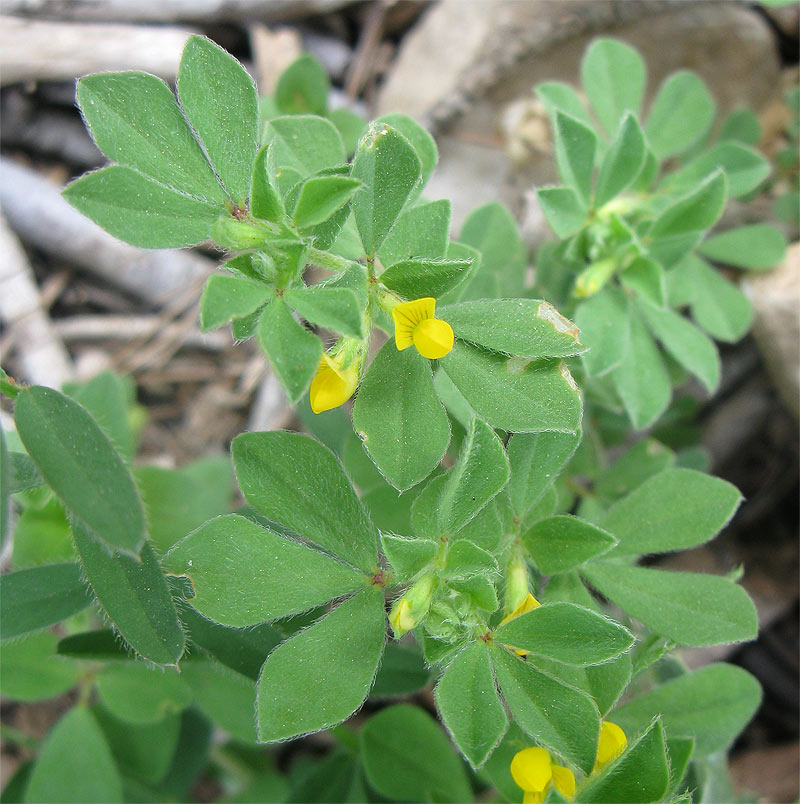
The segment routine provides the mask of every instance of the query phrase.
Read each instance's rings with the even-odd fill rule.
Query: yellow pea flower
[[[596,773],[609,763],[618,757],[623,751],[627,744],[627,738],[621,727],[614,723],[609,721],[603,721],[601,725],[597,755],[593,773]]]
[[[529,592],[523,600],[511,613],[501,620],[499,625],[501,626],[512,620],[537,608],[542,604]],[[530,651],[515,649],[515,653],[520,656],[528,655]]]
[[[438,359],[448,354],[454,346],[454,334],[451,326],[445,321],[435,318],[435,298],[426,297],[398,304],[391,309],[395,326],[395,340],[398,351],[402,351],[413,344],[422,356],[431,359]]]
[[[530,747],[517,752],[513,758],[510,767],[511,775],[515,782],[524,792],[523,804],[541,804],[544,800],[548,790],[552,786],[567,798],[571,798],[575,792],[575,779],[573,774],[568,768],[553,764],[548,751],[541,747]]]
[[[357,359],[352,359],[347,367],[343,368],[344,351],[337,354],[330,353],[323,353],[316,374],[313,379],[310,387],[309,396],[312,410],[316,414],[335,408],[345,403],[354,393],[359,381],[361,362]]]

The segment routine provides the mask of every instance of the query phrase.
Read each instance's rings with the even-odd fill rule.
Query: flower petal
[[[510,767],[511,774],[516,784],[527,792],[543,792],[553,777],[550,756],[547,750],[541,747],[530,747],[517,752],[513,758]]]
[[[414,344],[421,355],[429,359],[438,359],[445,356],[452,350],[454,342],[454,334],[451,325],[441,319],[425,319],[417,325],[413,333]]]
[[[433,318],[435,313],[435,299],[431,297],[426,297],[396,305],[392,310],[395,327],[395,339],[397,348],[401,351],[413,344],[414,340],[414,330],[421,321]]]
[[[594,770],[596,771],[615,759],[621,754],[627,744],[627,738],[622,728],[610,721],[603,721],[601,725],[596,762]]]
[[[315,414],[332,409],[343,404],[352,396],[358,383],[358,368],[355,363],[351,363],[347,370],[342,371],[340,367],[325,354],[323,354],[316,374],[310,386],[309,397],[312,410]]]
[[[576,784],[574,775],[571,770],[562,766],[552,765],[553,781],[553,785],[561,794],[568,798],[574,796],[576,788]]]

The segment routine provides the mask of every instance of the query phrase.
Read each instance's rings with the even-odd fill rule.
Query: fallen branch
[[[72,378],[74,371],[68,352],[52,326],[50,319],[42,305],[38,287],[26,255],[4,218],[0,214],[0,253],[4,254],[0,265],[0,317],[7,326],[10,340],[16,353],[19,378],[31,383],[60,387],[62,383]]]
[[[169,27],[52,22],[0,16],[0,82],[4,85],[20,82],[46,80],[69,80],[93,72],[134,69],[147,71],[167,79],[173,79],[176,75],[181,53],[186,40],[193,32],[188,29]]]
[[[5,0],[4,8],[5,14],[36,17],[46,17],[59,20],[103,22],[107,21],[162,22],[192,21],[197,22],[247,22],[260,21],[269,22],[295,19],[328,13],[350,4],[355,0],[246,0],[179,0],[175,2],[165,2],[161,0],[69,0]]]

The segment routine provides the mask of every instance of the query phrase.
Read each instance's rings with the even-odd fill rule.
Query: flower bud
[[[399,638],[404,634],[417,626],[426,616],[430,607],[436,584],[436,578],[432,575],[425,575],[412,585],[401,598],[396,600],[390,612],[390,622],[395,638]]]

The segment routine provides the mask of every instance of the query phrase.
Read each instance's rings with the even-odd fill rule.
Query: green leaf
[[[685,776],[695,748],[695,739],[692,737],[680,737],[667,740],[667,752],[670,762],[670,788],[673,792],[678,786]]]
[[[599,555],[606,553],[616,545],[617,541],[610,533],[576,517],[565,515],[558,515],[539,520],[522,536],[522,541],[540,572],[547,575],[568,571]]]
[[[704,82],[695,73],[685,70],[681,70],[671,75],[662,83],[650,109],[645,128],[648,144],[657,158],[661,160],[685,151],[704,137],[712,125],[716,111],[716,104]]]
[[[628,112],[623,116],[611,145],[603,160],[598,176],[595,194],[594,205],[599,208],[606,204],[630,186],[640,174],[646,158],[646,144],[643,132],[634,114]]]
[[[232,444],[234,467],[243,496],[259,513],[368,573],[376,572],[377,546],[377,532],[363,506],[358,499],[337,457],[320,443],[303,434],[279,431],[259,433],[245,433],[236,437]]]
[[[561,357],[573,356],[585,350],[580,341],[577,327],[547,302],[533,299],[510,299],[470,301],[442,308],[439,312],[439,316],[450,323],[457,338],[496,352],[528,358]]]
[[[439,501],[438,522],[442,533],[452,535],[469,522],[508,482],[510,475],[509,461],[502,443],[488,423],[476,417],[472,421],[455,465],[449,473]]]
[[[577,92],[568,84],[561,82],[545,82],[535,87],[535,94],[544,105],[551,122],[555,120],[556,112],[561,111],[566,113],[589,126],[593,124],[584,104]]]
[[[588,376],[603,376],[621,364],[628,349],[631,320],[631,313],[629,301],[626,295],[616,288],[606,287],[579,305],[575,313],[575,321],[580,331],[582,341],[589,349],[580,356]]]
[[[264,310],[258,323],[257,336],[260,345],[266,354],[275,373],[286,391],[290,402],[296,403],[307,389],[318,367],[322,354],[322,344],[319,338],[296,321],[283,298],[275,298]]]
[[[210,481],[200,482],[191,475],[192,465],[180,471],[169,470],[154,466],[137,467],[135,474],[150,521],[149,536],[151,541],[161,553],[166,552],[180,539],[211,518],[228,512],[233,494],[232,474],[229,463],[225,460],[222,472],[215,472]]]
[[[336,128],[328,120],[310,115],[294,115],[276,118],[270,121],[266,129],[264,142],[270,145],[268,161],[273,174],[280,181],[279,171],[286,168],[296,171],[298,181],[326,169],[341,165],[345,162],[346,157],[341,138]]]
[[[762,270],[774,267],[782,261],[786,254],[787,244],[785,236],[777,228],[764,224],[750,224],[708,238],[697,250],[706,257],[728,265],[751,270]]]
[[[176,715],[168,716],[156,724],[136,725],[119,719],[106,710],[101,704],[92,706],[91,712],[101,727],[115,760],[119,765],[122,772],[156,785],[164,778],[169,769],[178,745],[182,719]]]
[[[315,550],[277,534],[241,516],[232,514],[213,519],[177,543],[166,556],[163,563],[166,570],[176,575],[186,575],[191,581],[195,594],[188,602],[202,614],[216,622],[237,627],[252,625],[299,613],[363,587],[368,581],[363,574]]]
[[[83,77],[77,82],[76,99],[93,139],[108,158],[178,192],[204,200],[221,209],[225,195],[201,147],[182,113],[170,88],[160,79],[148,73],[130,71],[117,73],[100,73]]]
[[[3,645],[0,654],[1,689],[4,699],[23,701],[37,701],[62,695],[76,684],[82,673],[80,664],[55,654],[58,638],[52,631],[39,631]]]
[[[619,276],[621,283],[627,288],[634,291],[639,297],[658,307],[662,307],[666,300],[666,290],[665,273],[661,264],[655,260],[642,256],[635,259]]]
[[[400,491],[404,491],[428,476],[438,464],[445,452],[450,440],[450,425],[445,411],[435,392],[430,364],[412,348],[399,352],[392,339],[385,343],[371,365],[362,383],[353,408],[353,425],[367,452],[387,481]]]
[[[324,68],[313,55],[304,54],[291,63],[279,76],[275,90],[275,100],[281,113],[297,115],[304,114],[324,115],[327,107],[327,100],[330,89],[330,82]]]
[[[409,197],[421,181],[421,163],[413,147],[401,133],[387,125],[373,123],[359,145],[354,158],[351,175],[365,185],[352,202],[353,213],[361,239],[368,257],[374,256],[402,211]]]
[[[205,332],[221,326],[235,319],[251,314],[261,307],[274,294],[269,285],[242,277],[215,274],[208,279],[203,290],[200,313],[201,328]]]
[[[469,275],[473,263],[468,260],[404,260],[394,264],[380,275],[379,280],[389,289],[408,299],[431,297],[437,298],[461,284]]]
[[[416,645],[390,642],[386,647],[370,696],[371,698],[401,695],[407,695],[420,690],[427,686],[430,676],[430,671],[425,664],[421,651]]]
[[[250,212],[256,218],[278,223],[283,221],[285,217],[285,212],[281,198],[273,185],[268,171],[269,157],[269,146],[264,146],[258,151],[253,166],[250,194]]]
[[[435,700],[443,721],[458,747],[473,767],[481,767],[504,735],[508,726],[506,713],[497,693],[486,644],[480,640],[466,648],[450,663],[435,689]]]
[[[137,438],[132,420],[136,418],[136,389],[132,380],[109,371],[104,371],[92,378],[88,383],[64,384],[63,391],[88,410],[91,415],[126,462],[130,463],[133,459],[136,449]]]
[[[676,188],[688,188],[702,181],[718,169],[724,170],[728,179],[728,191],[731,198],[738,198],[754,191],[767,177],[771,170],[770,165],[766,158],[757,151],[739,144],[730,142],[719,144],[704,152],[679,171],[666,177],[663,185],[669,190]]]
[[[653,239],[693,233],[711,228],[717,221],[724,210],[727,189],[727,180],[723,171],[716,171],[695,190],[671,204],[658,215],[649,232],[649,237]]]
[[[608,510],[600,524],[620,540],[614,555],[631,555],[688,549],[704,543],[714,537],[732,518],[742,499],[737,489],[725,480],[687,469],[675,468],[659,472],[644,482]]]
[[[258,733],[260,741],[269,742],[287,739],[331,727],[346,719],[361,706],[373,682],[384,647],[386,623],[382,590],[376,587],[364,590],[340,605],[324,617],[278,646],[266,660],[258,684],[257,703]]]
[[[21,512],[17,520],[14,532],[13,553],[13,567],[20,569],[69,561],[74,561],[75,557],[71,532],[64,508],[57,499],[51,498],[42,508],[30,507]]]
[[[656,238],[647,245],[647,252],[649,256],[661,264],[664,269],[669,269],[689,254],[703,239],[704,233],[699,231]]]
[[[598,119],[608,134],[614,133],[627,110],[638,116],[646,82],[646,67],[639,53],[632,47],[616,39],[600,38],[594,40],[585,52],[581,65],[581,82]]]
[[[438,801],[443,802],[470,802],[474,797],[463,766],[441,728],[427,712],[416,706],[401,704],[387,708],[370,718],[360,733],[361,754],[368,781],[379,794],[393,800],[408,802]]]
[[[576,192],[572,189],[567,187],[550,187],[537,190],[537,197],[544,215],[548,223],[558,237],[564,239],[569,237],[579,231],[587,222],[587,211]]]
[[[317,286],[289,289],[284,294],[285,302],[308,321],[348,336],[359,338],[363,336],[363,314],[355,292],[347,288]]]
[[[517,297],[522,295],[527,265],[527,249],[521,238],[514,218],[505,206],[497,202],[490,202],[472,211],[463,224],[460,235],[462,243],[479,251],[481,255],[480,265],[464,294],[465,298]]]
[[[28,455],[23,452],[7,451],[4,460],[8,462],[5,465],[8,471],[6,491],[9,495],[38,488],[46,485],[35,465]]]
[[[424,187],[436,166],[438,159],[438,151],[435,141],[429,132],[414,120],[406,115],[397,113],[390,113],[377,118],[376,123],[385,123],[400,132],[411,144],[420,160],[421,166],[421,180],[419,191]]]
[[[639,305],[639,311],[653,335],[655,335],[669,355],[688,371],[698,378],[710,395],[718,387],[721,371],[720,357],[715,345],[703,332],[680,315],[667,308],[657,308],[645,302]]]
[[[191,701],[191,694],[182,677],[177,671],[154,669],[140,662],[123,662],[107,664],[96,677],[97,690],[107,709],[118,718],[134,724],[152,724],[163,720],[167,715],[178,712],[187,707]]]
[[[495,641],[515,648],[571,665],[583,666],[602,663],[627,651],[633,644],[633,635],[621,625],[587,608],[568,602],[556,602],[546,604],[513,619],[496,629],[493,635]]]
[[[353,112],[346,108],[339,108],[331,110],[327,114],[327,118],[332,122],[339,132],[345,147],[348,158],[353,155],[361,138],[366,132],[368,126],[363,117]]]
[[[606,597],[656,633],[683,645],[697,646],[746,641],[756,637],[758,625],[755,607],[745,591],[728,578],[698,573],[675,572],[639,567],[596,563],[581,569],[581,574]]]
[[[580,795],[581,802],[606,802],[612,800],[621,804],[644,804],[661,800],[668,790],[670,782],[670,764],[667,753],[664,730],[660,720],[655,720],[644,733],[628,746],[626,751],[584,787]]]
[[[393,267],[396,263],[414,259],[442,260],[447,254],[451,212],[451,202],[443,199],[435,201],[418,203],[405,209],[400,215],[378,250],[378,256],[382,264],[387,267]],[[409,298],[421,297],[425,294],[419,293]],[[382,282],[385,273],[380,276]]]
[[[596,705],[587,695],[538,670],[530,664],[497,645],[490,647],[493,667],[501,690],[515,720],[522,729],[540,743],[574,763],[587,774],[592,768],[595,760],[600,726],[600,718]]]
[[[282,641],[283,637],[276,628],[267,623],[242,629],[226,627],[209,620],[199,614],[189,605],[181,605],[179,613],[190,643],[208,653],[216,660],[240,674],[256,680],[264,661],[271,650]]]
[[[556,360],[524,361],[484,350],[456,339],[453,350],[440,361],[441,366],[475,411],[493,427],[514,432],[536,432],[548,430],[575,432],[581,424],[581,400],[579,391],[563,362]]]
[[[139,561],[120,553],[112,554],[77,521],[73,526],[75,544],[86,576],[108,619],[129,645],[145,658],[156,664],[174,665],[183,653],[185,640],[169,590],[150,544],[144,543]]]
[[[0,639],[5,639],[53,625],[86,608],[91,600],[81,576],[80,568],[72,562],[26,569],[0,576]]]
[[[696,741],[696,755],[702,757],[726,750],[754,715],[761,702],[761,688],[755,678],[741,668],[727,664],[715,664],[690,673],[686,673],[630,701],[613,712],[613,720],[630,733],[646,724],[654,716],[659,714],[670,737],[694,737]]]
[[[542,433],[517,433],[510,440],[507,447],[511,470],[509,490],[514,510],[518,517],[521,517],[540,500],[542,496],[552,485],[577,448],[580,441],[580,433],[567,433],[546,432]]]
[[[664,411],[668,405],[671,397],[671,385],[669,375],[655,343],[637,313],[633,312],[630,318],[630,340],[627,351],[621,362],[613,371],[612,380],[635,429],[642,429],[652,424]]]
[[[143,510],[132,476],[119,455],[86,410],[76,402],[52,389],[33,385],[19,393],[15,403],[15,421],[20,438],[46,481],[68,508],[88,526],[106,546],[134,554],[139,552],[145,540]]]
[[[448,549],[442,576],[450,580],[469,580],[475,576],[482,575],[496,576],[499,570],[497,561],[491,553],[465,539],[461,538]]]
[[[592,128],[559,110],[555,116],[555,141],[556,159],[560,177],[565,184],[575,189],[585,205],[589,205],[592,193],[592,183],[596,149],[597,149],[597,136]]]
[[[256,690],[254,680],[238,673],[213,660],[193,658],[181,664],[181,674],[190,689],[196,706],[202,711],[218,726],[240,740],[251,743],[256,742],[255,704]]]
[[[761,139],[761,125],[758,118],[753,111],[744,107],[730,110],[723,122],[718,135],[718,142],[732,141],[755,147]]]
[[[232,200],[240,207],[244,207],[249,195],[253,162],[258,149],[258,106],[256,89],[251,78],[238,61],[212,41],[202,36],[191,36],[184,47],[178,71],[177,88],[181,104],[204,149]]]
[[[85,706],[79,705],[69,711],[58,722],[48,736],[31,774],[25,794],[25,802],[76,802],[106,804],[124,801],[121,779],[107,742],[96,720]]]
[[[438,542],[422,538],[411,539],[382,532],[381,537],[383,551],[386,557],[399,580],[409,580],[419,573],[422,569],[432,562],[437,553],[439,546]]]
[[[212,227],[219,217],[220,209],[206,202],[181,193],[154,181],[127,167],[113,165],[84,175],[67,186],[62,194],[70,204],[114,236],[132,245],[144,248],[177,248],[194,245],[210,238]]]
[[[704,260],[694,255],[690,255],[667,275],[668,281],[675,278],[680,272],[691,285],[691,295],[689,300],[692,314],[696,322],[714,338],[728,342],[737,342],[749,330],[753,316],[752,306],[746,296],[734,285],[723,277]]]
[[[639,486],[650,477],[674,465],[676,460],[675,453],[655,439],[649,438],[640,441],[625,453],[596,480],[595,492],[602,497],[613,501],[627,494]]]
[[[294,225],[301,229],[317,225],[326,221],[350,200],[361,186],[359,180],[343,176],[331,176],[312,177],[302,184],[292,218]]]
[[[60,656],[98,661],[128,660],[130,656],[128,649],[111,629],[104,628],[70,635],[58,641],[57,652]]]
[[[4,548],[10,533],[11,502],[10,498],[12,485],[10,458],[2,425],[0,425],[0,551]]]

